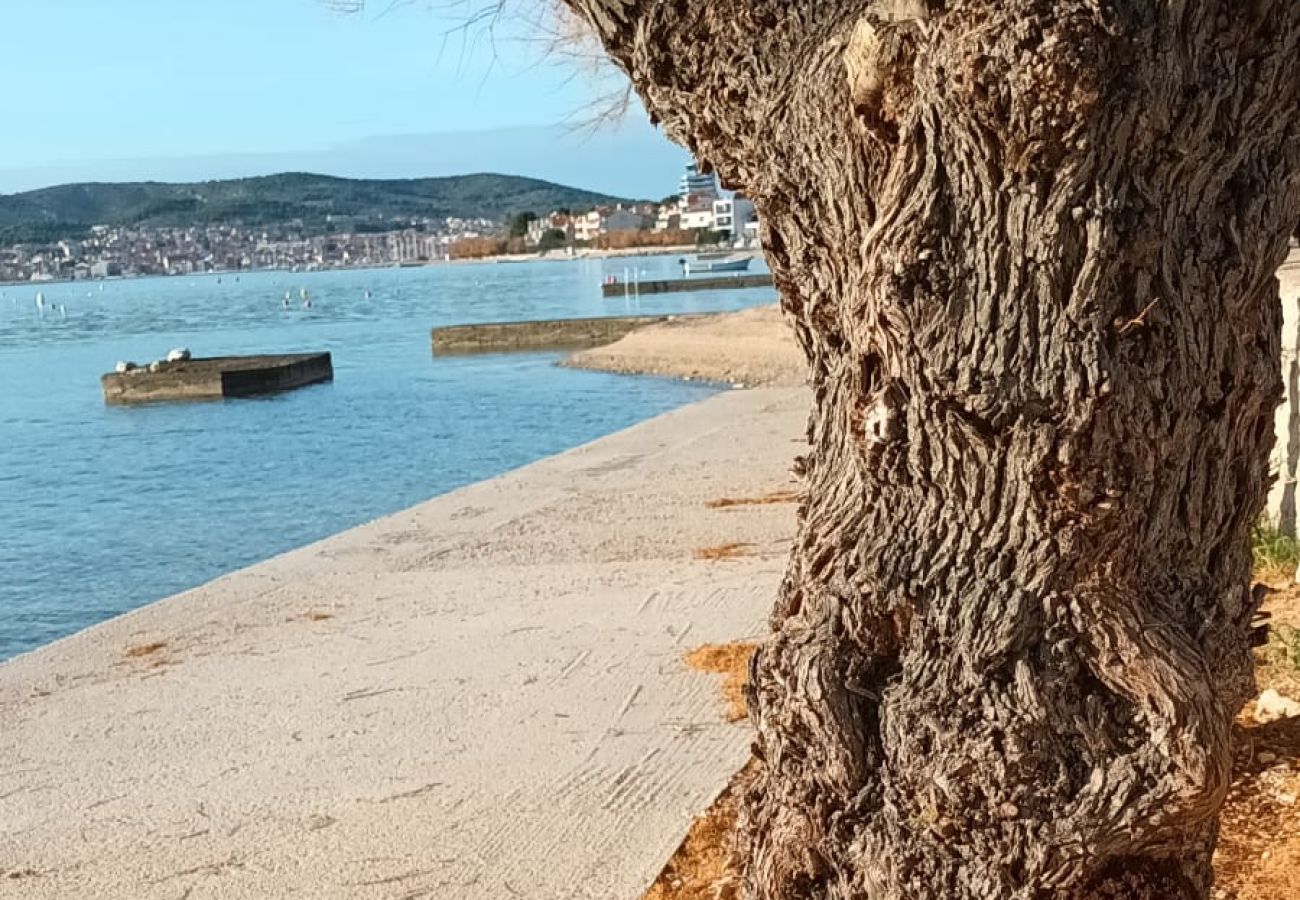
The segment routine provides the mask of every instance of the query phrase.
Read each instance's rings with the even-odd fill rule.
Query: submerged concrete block
[[[148,369],[137,368],[105,374],[101,379],[105,402],[113,405],[158,402],[209,400],[257,395],[294,389],[333,379],[332,360],[330,353],[295,354],[205,358],[153,363]]]

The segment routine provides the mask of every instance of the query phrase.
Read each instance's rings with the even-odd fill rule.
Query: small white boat
[[[747,271],[752,261],[752,257],[740,257],[738,258],[714,259],[699,259],[683,262],[683,270],[685,275],[726,273],[734,273]]]

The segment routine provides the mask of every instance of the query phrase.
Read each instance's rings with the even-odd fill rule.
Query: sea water
[[[497,264],[493,263],[301,274],[277,272],[0,287],[0,660],[234,570],[440,494],[566,449],[707,395],[717,387],[558,368],[559,353],[433,357],[429,328],[445,324],[600,315],[731,310],[774,299],[770,289],[603,299],[599,286],[608,275],[659,278],[676,275],[674,257]],[[98,379],[121,359],[145,364],[182,345],[198,356],[328,350],[334,355],[334,382],[256,399],[133,407],[105,407]]]

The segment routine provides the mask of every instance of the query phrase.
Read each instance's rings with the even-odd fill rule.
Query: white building
[[[599,210],[593,210],[588,213],[576,216],[573,220],[574,236],[575,241],[591,241],[601,233],[602,216]]]
[[[546,233],[552,231],[559,231],[564,233],[566,242],[574,239],[574,226],[572,217],[567,214],[554,212],[530,222],[527,237],[528,244],[533,245],[539,244]]]
[[[573,224],[575,241],[590,241],[603,234],[613,232],[638,230],[646,226],[648,222],[646,215],[628,209],[619,208],[612,210],[594,210],[584,215],[575,218]]]
[[[713,204],[713,230],[728,232],[733,243],[745,241],[746,226],[757,219],[755,208],[752,202],[736,194],[733,198],[715,200]]]
[[[688,164],[680,182],[680,191],[684,207],[689,207],[703,201],[712,201],[720,196],[719,186],[716,175],[712,173],[702,174],[696,164]]]
[[[683,209],[680,215],[680,227],[684,230],[714,230],[715,224],[714,208],[712,203],[705,205],[697,205]]]
[[[656,231],[667,231],[676,230],[681,227],[681,204],[677,202],[663,204],[659,209],[654,227]]]
[[[387,242],[388,259],[398,262],[424,262],[439,258],[439,243],[436,236],[409,230],[388,235]]]
[[[529,222],[527,232],[525,237],[526,243],[530,246],[534,246],[540,243],[541,239],[550,229],[550,217],[540,217]]]

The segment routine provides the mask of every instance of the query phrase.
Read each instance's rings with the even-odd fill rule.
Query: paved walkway
[[[494,898],[635,900],[684,837],[691,817],[705,808],[747,756],[748,730],[726,723],[717,679],[683,668],[684,650],[758,632],[777,588],[794,522],[790,504],[708,510],[709,498],[758,495],[786,487],[807,400],[801,389],[732,392],[243,571],[0,666],[0,897],[33,900],[201,900],[205,898]],[[722,563],[697,561],[695,548],[746,541],[752,555]]]

